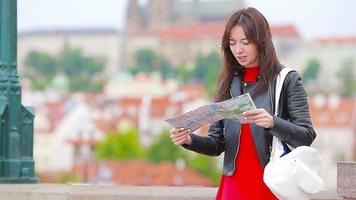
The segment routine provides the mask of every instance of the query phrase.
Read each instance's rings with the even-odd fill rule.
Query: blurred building
[[[150,145],[154,140],[164,129],[168,129],[169,125],[164,120],[168,118],[188,111],[189,110],[208,103],[206,91],[202,85],[196,84],[191,84],[180,87],[174,87],[174,91],[164,89],[167,83],[162,81],[153,81],[142,74],[136,78],[130,79],[124,83],[118,82],[116,86],[120,88],[122,83],[126,87],[125,92],[114,93],[115,95],[103,93],[95,94],[77,94],[62,98],[52,97],[51,93],[45,91],[40,94],[24,91],[24,101],[29,102],[36,107],[34,146],[34,158],[36,162],[36,169],[39,173],[46,172],[52,172],[69,171],[77,161],[83,163],[90,161],[95,159],[96,146],[97,142],[105,138],[106,134],[111,131],[118,132],[128,127],[135,127],[139,132],[139,139],[141,144],[146,147]],[[207,133],[207,127],[204,127],[197,132]],[[136,81],[139,84],[131,89],[130,85],[135,85]]]
[[[85,56],[92,56],[104,59],[106,68],[102,71],[107,75],[110,75],[118,71],[121,64],[122,45],[121,34],[119,31],[112,29],[79,29],[67,30],[64,29],[60,30],[39,30],[20,33],[18,37],[18,69],[20,73],[27,69],[26,68],[24,61],[29,52],[34,51],[40,51],[48,54],[52,56],[57,56],[63,48],[66,45],[72,48],[80,48]]]
[[[356,99],[349,97],[343,97],[335,95],[331,95],[327,97],[320,95],[315,95],[309,103],[312,120],[317,136],[313,144],[318,149],[322,155],[321,172],[321,176],[327,189],[336,188],[337,169],[336,164],[339,161],[351,161],[356,159]]]
[[[318,74],[317,78],[314,83],[314,86],[317,87],[327,93],[338,93],[342,85],[340,80],[339,73],[343,66],[350,65],[353,69],[354,77],[356,77],[356,36],[352,36],[350,37],[342,37],[322,38],[313,40],[308,42],[303,45],[296,51],[289,55],[287,59],[286,58],[286,63],[297,69],[301,72],[307,67],[308,63],[311,59],[316,59],[320,64],[320,70]]]
[[[175,65],[182,63],[187,63],[192,65],[199,54],[206,54],[212,51],[219,51],[219,43],[222,35],[225,20],[233,10],[244,7],[243,0],[216,0],[206,1],[194,0],[190,1],[178,0],[149,0],[146,4],[142,5],[136,0],[129,1],[125,30],[125,58],[124,62],[126,66],[131,66],[135,63],[133,57],[136,51],[142,48],[148,48],[153,50],[159,54],[165,56],[169,61]]]
[[[244,7],[244,2],[241,0],[212,0],[208,1],[194,0],[189,1],[185,0],[150,0],[145,4],[140,4],[138,0],[130,0],[129,3],[127,15],[126,31],[129,32],[157,31],[168,27],[172,25],[192,25],[199,22],[223,20],[227,18],[232,11]]]
[[[221,40],[224,30],[225,24],[225,20],[221,20],[219,21],[198,22],[198,23],[191,25],[178,25],[172,24],[158,31],[149,32],[143,31],[127,33],[125,36],[125,50],[127,66],[132,66],[134,63],[134,56],[136,51],[140,49],[147,48],[151,49],[161,55],[165,56],[171,63],[175,65],[183,63],[187,63],[193,65],[199,55],[205,56],[212,52],[221,52]],[[273,37],[273,41],[279,58],[283,61],[293,52],[299,48],[302,42],[299,34],[295,27],[291,25],[272,25],[271,30]]]
[[[114,183],[120,185],[127,185],[150,186],[156,185],[157,186],[212,186],[211,181],[207,178],[192,170],[185,167],[177,162],[177,164],[165,161],[155,164],[149,163],[143,160],[130,160],[128,161],[105,161],[97,162],[93,161],[89,162],[76,162],[73,166],[73,172],[78,175],[79,175],[89,182],[104,183]]]

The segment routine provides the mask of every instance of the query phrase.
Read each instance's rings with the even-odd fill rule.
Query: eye
[[[230,47],[231,46],[236,44],[236,41],[230,39],[229,42]]]
[[[244,45],[249,45],[250,43],[250,41],[246,39],[244,40],[243,40],[240,42]]]

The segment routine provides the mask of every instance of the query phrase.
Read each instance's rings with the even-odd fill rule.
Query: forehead
[[[234,26],[233,26],[230,32],[230,39],[239,40],[243,39],[247,39],[246,36],[246,35],[242,26],[240,25],[236,25]]]

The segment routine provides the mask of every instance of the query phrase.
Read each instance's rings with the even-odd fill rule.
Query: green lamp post
[[[34,109],[29,107],[25,107],[21,105],[21,87],[18,80],[17,67],[17,0],[0,0],[0,183],[33,183],[38,182],[34,171],[33,148],[33,129]]]

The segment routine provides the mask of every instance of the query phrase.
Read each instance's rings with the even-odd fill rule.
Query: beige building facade
[[[116,72],[121,68],[122,45],[122,39],[120,31],[109,29],[79,29],[77,30],[43,30],[20,33],[18,37],[18,68],[20,73],[26,69],[25,63],[25,59],[29,52],[34,51],[41,51],[54,56],[58,55],[65,45],[67,45],[72,48],[80,48],[85,56],[91,56],[103,58],[106,64],[106,67],[103,71],[108,75]]]

